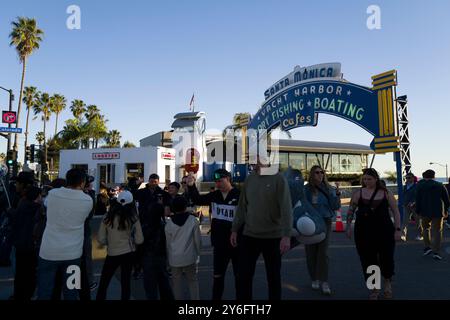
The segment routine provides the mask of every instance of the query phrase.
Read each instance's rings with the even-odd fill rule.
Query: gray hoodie
[[[181,214],[177,214],[172,218],[167,218],[165,229],[167,250],[168,262],[171,267],[185,267],[199,262],[201,244],[201,240],[199,222],[197,218],[189,214],[186,219],[177,219],[177,215],[184,215],[182,212]]]

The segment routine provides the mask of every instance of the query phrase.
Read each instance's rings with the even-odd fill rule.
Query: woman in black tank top
[[[379,176],[376,170],[370,168],[363,171],[362,188],[353,194],[350,207],[347,213],[347,234],[351,239],[351,225],[354,213],[356,213],[356,218],[354,230],[356,247],[360,258],[366,283],[370,291],[369,299],[377,299],[379,294],[379,286],[377,289],[377,283],[373,281],[374,266],[378,267],[384,279],[384,298],[388,299],[392,298],[392,292],[391,279],[394,274],[394,255],[395,241],[399,241],[401,236],[400,221],[400,216],[397,204],[393,195],[387,191],[385,187],[381,185]],[[394,215],[394,223],[392,220],[390,214],[390,209]]]

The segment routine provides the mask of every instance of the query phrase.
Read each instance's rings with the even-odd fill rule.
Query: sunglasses
[[[186,184],[186,182],[181,182],[181,184]]]
[[[315,171],[315,174],[324,174],[324,171]]]

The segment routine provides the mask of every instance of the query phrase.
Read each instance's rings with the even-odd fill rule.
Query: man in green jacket
[[[237,289],[237,300],[252,300],[253,278],[257,259],[262,252],[264,258],[268,282],[269,300],[281,300],[281,256],[290,249],[290,238],[293,221],[290,192],[287,181],[280,173],[272,174],[265,174],[263,166],[258,160],[255,171],[248,176],[241,191],[238,207],[232,224],[231,245],[239,247],[238,272],[239,285]],[[243,233],[238,242],[237,232],[243,227]]]
[[[425,249],[424,250],[424,256],[428,255],[432,253],[435,260],[442,260],[440,253],[441,242],[443,237],[443,219],[448,216],[447,212],[450,205],[449,196],[447,191],[443,184],[434,180],[435,176],[435,172],[432,170],[426,170],[423,174],[424,179],[419,182],[417,186],[416,201],[416,213],[421,216]],[[431,230],[431,239],[430,236],[430,228]]]

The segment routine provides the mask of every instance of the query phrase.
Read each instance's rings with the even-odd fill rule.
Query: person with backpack
[[[131,293],[131,277],[133,258],[133,254],[136,249],[136,245],[142,244],[144,240],[141,226],[132,194],[128,191],[124,191],[118,194],[117,201],[118,205],[112,206],[110,211],[105,216],[100,226],[98,234],[98,242],[103,245],[107,245],[107,256],[104,263],[101,276],[96,299],[101,300],[106,300],[108,286],[118,267],[121,267],[121,300],[129,300]]]
[[[310,170],[308,183],[305,187],[305,194],[306,198],[323,218],[326,226],[326,236],[324,240],[315,244],[305,244],[305,249],[307,265],[312,282],[312,289],[317,290],[321,289],[322,293],[326,295],[331,295],[331,290],[328,281],[328,274],[329,264],[328,251],[332,220],[336,210],[340,209],[340,192],[338,188],[332,188],[328,182],[325,171],[319,166],[315,165]]]
[[[14,217],[12,225],[12,243],[15,248],[15,256],[16,262],[15,266],[14,289],[14,300],[24,301],[29,300],[33,297],[35,291],[37,278],[36,277],[37,272],[38,252],[33,232],[42,210],[41,197],[41,191],[38,187],[30,186],[25,191],[23,196],[20,200],[17,208],[14,213]]]
[[[167,219],[165,230],[167,249],[168,261],[171,268],[175,300],[184,300],[183,289],[183,273],[187,279],[191,300],[199,300],[199,287],[197,275],[198,273],[198,265],[200,256],[201,238],[198,219],[186,211],[187,205],[187,200],[182,196],[177,196],[172,203],[174,215]]]
[[[159,203],[154,203],[141,217],[141,221],[144,238],[143,249],[144,255],[143,259],[144,285],[146,296],[148,300],[157,300],[158,298],[162,300],[174,300],[172,289],[170,285],[167,261],[167,255],[165,231],[165,209],[163,205]]]

